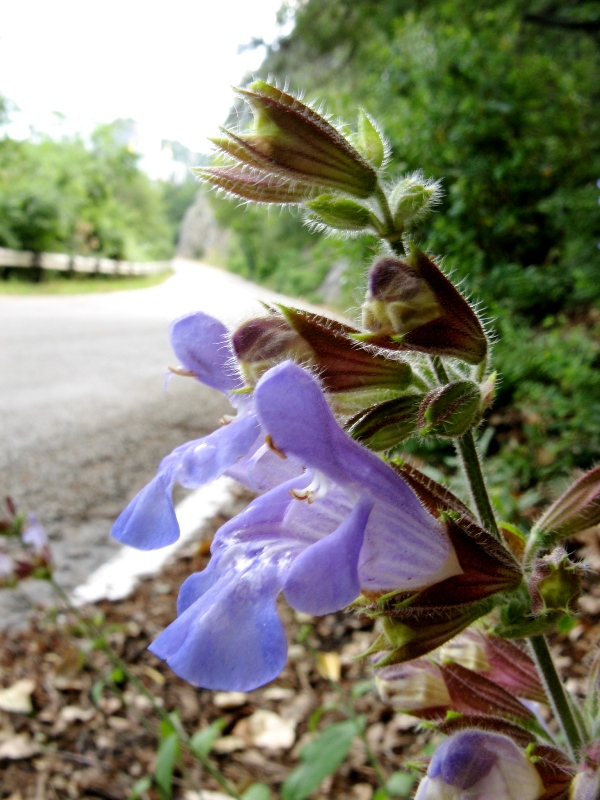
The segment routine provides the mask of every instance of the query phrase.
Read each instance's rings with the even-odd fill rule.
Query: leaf
[[[169,800],[172,796],[172,777],[175,764],[179,757],[180,753],[180,743],[178,733],[172,733],[162,740],[158,750],[154,775],[155,780],[163,800]]]
[[[201,760],[208,756],[215,742],[220,735],[225,725],[225,720],[221,718],[196,733],[191,738],[189,744],[191,750],[195,757]]]
[[[128,796],[127,800],[138,800],[139,797],[150,788],[152,784],[152,779],[148,776],[139,779],[134,785],[129,795]]]
[[[105,684],[104,680],[100,679],[94,683],[90,691],[90,697],[92,701],[97,706],[102,696]]]
[[[270,789],[266,784],[260,783],[252,783],[242,795],[241,800],[271,800],[272,795]]]
[[[389,778],[386,783],[386,789],[389,795],[400,797],[408,798],[415,781],[415,776],[404,771],[395,771]]]
[[[324,778],[333,773],[342,763],[348,754],[354,737],[361,734],[365,726],[365,718],[361,716],[354,719],[330,725],[312,742],[304,747],[300,754],[301,765],[292,771],[282,786],[282,800],[304,800],[317,788]]]

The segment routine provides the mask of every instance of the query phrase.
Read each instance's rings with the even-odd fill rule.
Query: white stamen
[[[329,490],[331,482],[323,473],[315,472],[314,478],[306,488],[300,489],[290,489],[291,496],[298,500],[305,500],[310,504],[326,495]]]

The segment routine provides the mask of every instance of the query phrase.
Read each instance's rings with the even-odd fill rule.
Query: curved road
[[[199,308],[231,325],[261,310],[256,298],[274,299],[278,296],[221,270],[190,261],[175,260],[175,274],[163,284],[150,289],[74,296],[0,297],[0,497],[11,496],[22,509],[35,511],[50,533],[61,584],[70,589],[84,581],[117,547],[108,535],[113,521],[128,500],[152,477],[161,458],[175,446],[213,430],[228,404],[216,393],[191,380],[175,377],[164,392],[166,366],[175,362],[168,343],[168,321]],[[17,624],[32,604],[45,599],[47,586],[27,582],[14,592],[0,591],[0,624]]]

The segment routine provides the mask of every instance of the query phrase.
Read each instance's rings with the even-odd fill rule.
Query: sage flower
[[[180,532],[171,497],[172,488],[176,481],[186,488],[196,488],[214,480],[236,466],[235,477],[243,480],[244,474],[239,462],[245,456],[255,456],[265,437],[260,438],[260,426],[254,410],[251,397],[233,392],[243,387],[243,382],[236,369],[234,356],[229,343],[227,329],[220,321],[199,312],[176,319],[170,326],[170,338],[172,347],[186,373],[201,382],[224,393],[237,411],[237,415],[207,436],[183,444],[163,459],[153,480],[136,495],[115,522],[112,534],[118,541],[143,550],[160,548],[175,542]]]
[[[152,643],[150,650],[165,660],[180,677],[204,688],[249,691],[275,678],[285,665],[287,646],[284,630],[275,603],[280,592],[294,609],[317,616],[340,610],[354,601],[363,590],[379,591],[419,588],[462,572],[444,527],[425,510],[413,492],[391,468],[348,436],[337,422],[315,377],[291,362],[285,362],[269,370],[258,382],[254,395],[255,408],[262,427],[281,454],[304,466],[307,471],[280,484],[253,501],[244,511],[221,527],[213,539],[209,567],[184,581],[178,601],[178,618]]]
[[[426,776],[421,783],[415,796],[415,800],[538,800],[545,791],[540,776],[534,766],[512,740],[502,735],[475,730],[464,730],[446,739],[435,752]]]

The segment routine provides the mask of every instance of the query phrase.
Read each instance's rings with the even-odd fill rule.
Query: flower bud
[[[373,332],[382,335],[405,334],[441,316],[442,310],[429,286],[414,268],[402,260],[392,257],[385,257],[376,261],[370,269],[367,298],[362,310],[364,327]]]
[[[571,785],[569,795],[569,800],[598,800],[600,797],[600,770],[596,769],[588,769],[577,774],[574,779]]]
[[[472,364],[478,364],[485,358],[487,351],[487,340],[479,319],[469,304],[430,258],[414,245],[405,260],[389,257],[376,261],[370,271],[368,292],[363,308],[363,323],[368,332],[356,338],[384,348],[422,352],[430,355],[453,356]]]
[[[538,772],[522,750],[509,738],[495,733],[473,730],[464,730],[446,739],[436,751],[429,766],[428,773],[419,786],[414,800],[538,800],[544,792],[544,786]]]
[[[431,434],[436,436],[453,437],[461,436],[480,421],[482,411],[481,407],[482,401],[481,392],[478,385],[470,381],[457,381],[446,385],[431,392],[425,397],[420,407],[418,420],[419,432],[422,436]]]
[[[570,561],[565,551],[561,548],[557,548],[553,553],[538,560],[535,564],[530,580],[529,587],[532,599],[532,610],[535,615],[554,611],[575,612],[581,591],[581,568]]]
[[[312,361],[313,353],[310,347],[288,324],[284,319],[278,316],[264,316],[247,321],[237,328],[232,335],[232,345],[245,380],[252,386],[256,384],[262,375],[270,368],[286,358],[292,358],[301,362]]]
[[[375,671],[375,678],[376,686],[382,700],[400,711],[418,716],[429,718],[433,716],[444,716],[446,710],[451,704],[451,699],[440,669],[437,665],[426,659],[416,659],[410,662],[391,666]]]
[[[416,173],[399,181],[393,189],[390,198],[390,206],[396,230],[402,230],[408,225],[423,216],[429,207],[439,202],[441,191],[439,182],[426,181],[421,173]]]
[[[398,444],[414,434],[417,429],[417,420],[419,408],[422,401],[422,395],[409,394],[379,404],[360,412],[348,421],[347,428],[348,432],[354,438],[370,449],[376,451],[384,451]]]
[[[381,167],[386,158],[386,144],[376,124],[370,116],[362,109],[360,109],[358,120],[358,139],[357,143],[360,151],[364,156],[373,166],[377,168]]]
[[[532,541],[541,547],[549,547],[560,540],[576,534],[588,528],[600,524],[600,465],[582,476],[563,493],[544,513],[536,522],[531,533]]]
[[[361,231],[368,227],[371,221],[371,214],[368,209],[356,202],[347,198],[330,195],[322,195],[313,200],[307,202],[306,206],[311,212],[308,216],[309,221],[318,225],[324,225],[337,230],[350,231]]]
[[[367,198],[374,193],[377,183],[377,172],[336,128],[320,115],[295,97],[259,79],[245,89],[238,89],[237,93],[251,106],[254,114],[254,128],[251,133],[239,134],[223,129],[223,136],[213,140],[219,150],[240,164],[259,172],[261,178],[276,177],[289,184],[298,182],[305,187],[315,188],[322,187],[344,192],[359,198]],[[223,175],[215,175],[215,170],[204,170],[201,174],[213,183]],[[234,183],[227,189],[235,194],[239,184]],[[263,198],[265,202],[287,202],[275,199],[271,200]],[[239,171],[234,178],[240,179]]]
[[[589,769],[584,772],[580,772],[574,779],[569,792],[569,800],[597,800],[600,796],[600,770],[593,770]]]

